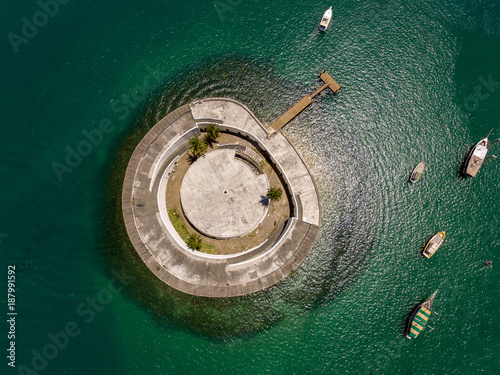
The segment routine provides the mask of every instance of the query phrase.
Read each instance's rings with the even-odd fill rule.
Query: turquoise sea
[[[1,213],[0,217],[2,342],[0,374],[500,374],[500,159],[486,163],[475,179],[461,177],[459,170],[471,147],[494,128],[490,141],[500,138],[500,4],[499,0],[341,0],[333,2],[277,0],[248,0],[111,2],[71,0],[7,1],[0,3],[0,71]],[[262,292],[234,299],[203,299],[181,294],[158,282],[134,254],[123,231],[119,199],[124,167],[136,143],[155,122],[180,105],[202,97],[223,96],[244,101],[264,123],[272,121],[296,101],[319,85],[317,75],[325,68],[344,87],[337,97],[328,92],[283,130],[309,164],[321,194],[322,227],[317,241],[304,263],[289,278]],[[439,288],[430,325],[416,340],[405,339],[404,328],[411,310]],[[429,237],[444,229],[448,236],[432,260],[419,255]],[[8,265],[15,266],[15,326],[8,321]],[[424,158],[427,163],[426,173],[414,187],[407,184],[408,172]],[[334,16],[329,31],[320,35],[316,30],[320,17],[331,4]],[[15,341],[15,368],[8,365],[10,342]],[[100,127],[107,131],[99,138],[93,130]],[[500,154],[500,144],[492,147],[491,155]],[[7,338],[13,325],[16,339]]]

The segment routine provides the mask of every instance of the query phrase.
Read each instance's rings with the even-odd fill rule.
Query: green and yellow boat
[[[427,324],[428,320],[432,313],[432,309],[431,309],[433,301],[438,291],[437,289],[426,301],[418,306],[414,311],[408,323],[407,336],[408,339],[416,338],[423,330]]]

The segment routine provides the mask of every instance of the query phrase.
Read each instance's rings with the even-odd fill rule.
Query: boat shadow
[[[428,237],[426,237],[418,240],[418,244],[414,247],[416,248],[415,253],[421,261],[426,259],[423,254],[423,252],[426,246],[432,238],[434,236],[432,235]]]
[[[413,305],[413,307],[407,311],[405,320],[404,321],[404,325],[400,328],[400,332],[405,339],[408,333],[409,329],[408,329],[411,323],[412,319],[419,307],[424,301],[421,302],[415,305]]]
[[[469,146],[467,153],[462,158],[459,169],[456,174],[458,179],[464,180],[468,179],[469,176],[466,175],[464,171],[465,171],[469,157],[469,156],[474,148],[476,146],[474,145],[470,147]]]

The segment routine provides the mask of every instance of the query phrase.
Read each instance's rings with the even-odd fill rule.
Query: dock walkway
[[[272,124],[271,127],[276,131],[283,127],[312,103],[312,99],[321,92],[328,87],[332,90],[334,94],[337,94],[342,87],[325,71],[321,72],[320,78],[325,84],[319,88],[311,95],[307,95],[300,100]]]

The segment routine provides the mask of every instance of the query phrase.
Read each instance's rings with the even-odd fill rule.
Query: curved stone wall
[[[127,167],[122,196],[122,206],[126,228],[132,243],[139,255],[154,274],[167,284],[183,292],[199,296],[220,297],[236,296],[256,292],[280,281],[301,263],[313,245],[319,230],[321,213],[318,193],[313,180],[301,157],[281,133],[275,133],[262,125],[249,109],[239,102],[230,99],[214,98],[188,104],[177,109],[169,114],[153,127],[136,148]],[[293,207],[293,217],[289,219],[283,231],[271,234],[270,238],[258,247],[238,254],[227,256],[205,254],[188,249],[168,221],[164,197],[169,175],[175,167],[176,160],[188,149],[188,140],[210,123],[215,123],[222,129],[248,137],[259,146],[260,150],[270,158],[286,185]]]

